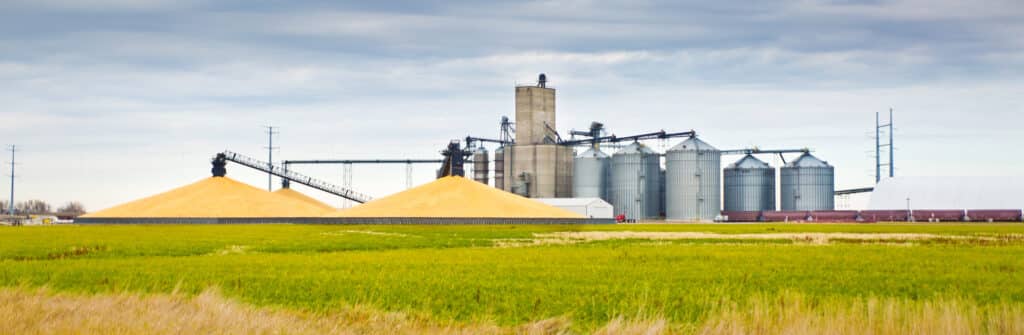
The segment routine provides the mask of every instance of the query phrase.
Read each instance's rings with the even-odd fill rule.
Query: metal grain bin
[[[805,153],[796,160],[781,168],[780,175],[781,182],[780,199],[782,211],[797,211],[834,210],[834,168],[827,163],[808,153]]]
[[[749,154],[724,169],[724,212],[774,211],[776,207],[775,200],[775,168]]]
[[[495,150],[494,155],[494,187],[498,189],[504,190],[504,167],[505,169],[504,161],[504,157],[505,147],[501,146]]]
[[[624,214],[627,220],[640,220],[658,217],[660,172],[660,158],[658,154],[642,144],[635,142],[622,148],[612,156],[611,171],[611,178],[608,194],[616,214]]]
[[[575,157],[573,173],[573,197],[578,198],[599,198],[608,201],[608,184],[610,177],[610,173],[611,157],[596,148],[591,148]]]
[[[666,219],[676,221],[713,221],[721,212],[720,151],[708,144],[695,137],[691,138],[673,147],[666,152]]]
[[[472,155],[473,165],[473,176],[474,180],[487,185],[489,181],[489,158],[488,151],[482,146],[476,149]]]

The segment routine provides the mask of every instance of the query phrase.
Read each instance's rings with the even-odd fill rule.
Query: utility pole
[[[913,212],[911,206],[911,198],[907,197],[909,198],[906,198],[907,206],[907,220],[910,222],[916,221],[915,220],[913,217]]]
[[[273,170],[273,150],[278,148],[273,146],[273,135],[280,133],[274,130],[279,127],[271,126],[263,126],[266,128],[266,132],[268,136],[268,146],[266,147],[268,151],[268,169]],[[272,191],[272,182],[273,174],[268,171],[268,191]]]
[[[413,183],[412,182],[412,174],[413,170],[412,167],[412,163],[407,163],[406,166],[406,189],[408,189],[412,188]]]
[[[15,153],[17,149],[15,145],[10,145],[9,149],[8,149],[11,153],[11,158],[10,165],[11,163],[10,184],[10,194],[9,203],[8,214],[14,216],[14,192],[15,186],[14,182],[15,178]]]
[[[342,186],[347,189],[352,189],[353,171],[353,163],[344,163],[343,166],[343,177]],[[343,208],[347,208],[351,207],[352,202],[348,199],[343,199]]]

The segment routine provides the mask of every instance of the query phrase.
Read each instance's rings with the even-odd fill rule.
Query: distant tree
[[[31,200],[20,202],[16,205],[16,211],[20,214],[48,214],[52,212],[51,207],[49,204],[41,200],[32,199],[34,200]]]
[[[71,214],[76,217],[86,213],[86,209],[82,203],[76,201],[72,201],[57,209],[57,213],[66,214]]]
[[[0,214],[7,214],[9,209],[9,206],[7,201],[5,200],[0,200]]]

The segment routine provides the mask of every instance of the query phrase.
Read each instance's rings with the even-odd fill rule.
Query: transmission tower
[[[889,108],[889,121],[885,124],[881,124],[880,113],[876,112],[876,132],[875,136],[876,144],[876,172],[876,183],[880,182],[882,175],[882,167],[887,166],[889,170],[889,176],[890,178],[894,177],[894,157],[893,134],[893,109]],[[889,156],[888,161],[884,163],[882,161],[882,148],[887,147]],[[888,141],[883,143],[881,133],[883,128],[888,128]]]
[[[279,147],[273,147],[273,135],[280,133],[274,129],[278,129],[278,127],[272,126],[264,126],[266,129],[266,133],[268,136],[268,146],[264,147],[268,150],[268,169],[273,169],[273,151]],[[272,173],[268,172],[268,191],[272,191],[272,180],[273,176]]]

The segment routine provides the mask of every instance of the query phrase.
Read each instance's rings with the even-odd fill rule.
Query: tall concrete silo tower
[[[515,108],[516,128],[515,143],[505,151],[503,189],[523,196],[548,198],[557,197],[572,197],[572,178],[574,154],[571,147],[559,145],[556,130],[555,88],[547,87],[547,77],[541,73],[537,85],[525,86],[516,86],[515,91]]]

